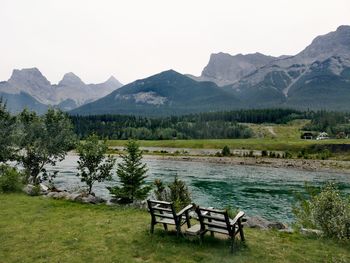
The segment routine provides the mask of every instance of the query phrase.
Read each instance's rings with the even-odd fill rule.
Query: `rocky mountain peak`
[[[30,86],[43,87],[50,86],[51,84],[42,74],[38,69],[34,67],[35,68],[27,68],[19,70],[18,69],[14,69],[10,78],[8,82],[15,86],[17,86],[21,88],[25,88],[26,86]]]
[[[321,61],[330,57],[335,56],[350,57],[350,26],[342,25],[337,28],[337,30],[324,35],[319,36],[314,39],[310,45],[296,56],[306,59],[309,63],[317,60]]]
[[[209,80],[214,82],[220,85],[225,85],[233,83],[237,81],[243,77],[253,72],[259,68],[267,64],[276,59],[275,57],[265,55],[260,53],[248,54],[244,55],[242,54],[238,54],[233,56],[229,54],[220,52],[221,53],[211,54],[209,62],[207,66],[203,70],[201,76],[202,80]]]
[[[78,76],[71,72],[69,72],[64,75],[62,80],[58,83],[58,86],[84,86],[85,84]]]

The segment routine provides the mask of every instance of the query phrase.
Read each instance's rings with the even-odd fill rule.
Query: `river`
[[[165,181],[163,182],[171,182],[175,176],[186,182],[189,187],[194,202],[201,205],[222,208],[229,206],[238,208],[244,211],[249,215],[259,215],[271,220],[275,220],[285,222],[289,222],[293,219],[292,208],[295,192],[300,192],[304,191],[304,183],[307,182],[312,185],[319,186],[328,181],[336,182],[342,192],[350,194],[350,174],[326,172],[315,172],[300,170],[251,166],[207,163],[203,162],[173,161],[175,160],[159,160],[152,158],[145,158],[144,161],[149,168],[147,182],[152,183],[157,177]],[[76,169],[78,156],[72,155],[68,155],[65,160],[59,163],[54,167],[50,167],[49,170],[56,170],[60,172],[55,180],[55,184],[59,188],[73,191],[84,186],[76,175],[78,170]],[[107,199],[110,198],[109,193],[106,187],[118,183],[115,175],[112,181],[94,184],[93,190],[96,194]]]

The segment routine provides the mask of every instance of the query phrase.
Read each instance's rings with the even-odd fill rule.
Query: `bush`
[[[0,192],[4,193],[15,192],[20,192],[22,189],[23,185],[22,181],[23,179],[22,174],[15,169],[6,165],[2,165],[1,167],[0,165]]]
[[[293,208],[293,211],[296,217],[296,226],[299,227],[316,228],[322,230],[325,237],[344,239],[350,239],[350,200],[347,200],[341,196],[339,191],[333,183],[329,183],[319,192],[316,188],[306,187],[307,194],[298,196],[299,201],[298,205]]]
[[[228,146],[225,145],[222,150],[221,154],[223,155],[221,156],[231,156],[231,152]]]
[[[312,214],[314,221],[319,228],[323,231],[325,236],[330,237],[338,238],[339,239],[350,238],[350,202],[343,199],[339,192],[333,184],[328,184],[322,191],[319,195],[315,196],[311,204],[311,208]]]
[[[154,194],[157,199],[157,200],[164,201],[173,202],[176,211],[179,211],[186,206],[192,202],[191,195],[189,190],[185,182],[181,180],[179,180],[176,175],[172,183],[171,183],[166,187],[163,182],[159,179],[156,179],[154,182],[156,189],[154,190]]]

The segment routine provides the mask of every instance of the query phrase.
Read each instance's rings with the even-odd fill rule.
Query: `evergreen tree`
[[[0,162],[5,162],[14,158],[16,150],[16,140],[15,136],[16,132],[16,121],[15,117],[11,116],[9,112],[7,111],[5,102],[4,104],[1,97],[0,98],[0,152]]]
[[[126,154],[121,154],[122,162],[118,164],[117,175],[120,180],[121,186],[108,187],[108,189],[113,196],[121,203],[131,203],[137,200],[141,200],[147,197],[148,194],[151,189],[151,186],[145,185],[145,181],[147,171],[146,164],[142,163],[142,152],[140,149],[138,144],[133,140],[129,140],[126,146]]]

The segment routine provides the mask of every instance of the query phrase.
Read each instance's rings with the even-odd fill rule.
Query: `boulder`
[[[85,196],[81,198],[81,202],[86,203],[97,204],[104,203],[107,201],[99,197],[92,195],[87,195],[89,196]],[[78,197],[77,199],[79,199]]]
[[[248,227],[252,228],[267,229],[285,229],[289,227],[285,224],[280,222],[273,222],[259,216],[253,216],[251,217],[246,217],[247,221],[245,223]]]
[[[22,189],[23,191],[24,192],[29,195],[34,196],[39,195],[43,195],[47,194],[47,190],[46,190],[41,187],[41,183],[39,186],[31,185],[33,184],[29,184],[27,185]]]
[[[315,229],[313,229],[301,228],[300,231],[301,234],[306,235],[322,236],[323,235],[323,231]]]

